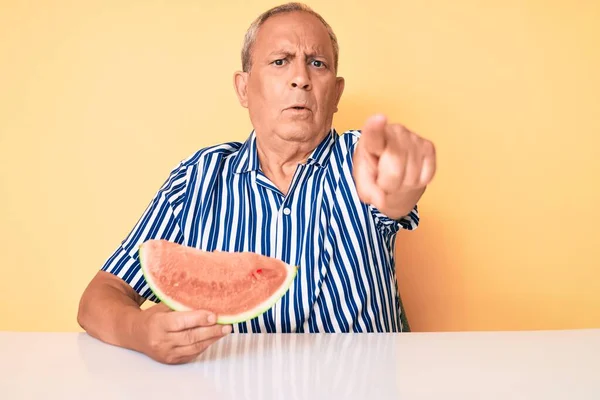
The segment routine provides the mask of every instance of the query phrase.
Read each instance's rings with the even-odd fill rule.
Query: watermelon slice
[[[143,274],[150,288],[161,301],[175,311],[205,310],[217,313],[217,324],[231,324],[246,321],[263,313],[272,307],[287,291],[297,274],[297,267],[289,265],[277,259],[250,252],[223,252],[219,251],[209,252],[163,240],[148,240],[139,247],[140,262]]]

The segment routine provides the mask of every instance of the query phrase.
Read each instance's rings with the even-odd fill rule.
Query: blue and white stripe
[[[405,218],[393,221],[373,207],[360,202],[352,176],[352,156],[361,131],[348,131],[340,136],[333,128],[304,164],[299,165],[287,195],[283,195],[260,169],[254,131],[244,143],[231,142],[202,149],[180,163],[171,173],[130,233],[101,268],[122,278],[142,296],[152,301],[158,301],[141,275],[137,250],[139,245],[149,239],[164,239],[209,251],[250,251],[269,256],[300,267],[293,286],[274,307],[255,319],[234,326],[234,332],[392,332],[406,330],[401,321],[401,305],[396,282],[394,251],[396,233],[401,229],[414,230],[419,222],[417,207]]]

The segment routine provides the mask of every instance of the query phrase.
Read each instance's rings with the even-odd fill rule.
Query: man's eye
[[[275,60],[273,63],[278,66],[282,66],[283,65],[285,60],[281,59],[277,59],[279,60]]]
[[[316,68],[321,68],[325,66],[323,62],[318,60],[313,60],[312,62],[313,66],[318,67]]]

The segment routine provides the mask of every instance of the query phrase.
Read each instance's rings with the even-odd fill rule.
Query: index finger
[[[216,324],[216,315],[210,311],[204,310],[196,310],[192,311],[178,311],[165,314],[165,329],[168,331],[174,332],[201,327],[212,326]]]
[[[361,136],[359,142],[368,153],[378,156],[384,152],[386,144],[385,135],[385,129],[387,121],[386,117],[383,115],[375,115],[368,118],[361,132]]]

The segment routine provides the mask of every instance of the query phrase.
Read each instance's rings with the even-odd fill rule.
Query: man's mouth
[[[289,110],[306,111],[310,111],[310,108],[303,106],[298,105],[296,106],[288,107]]]

